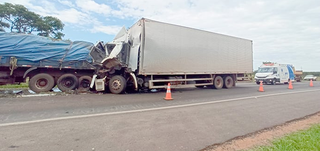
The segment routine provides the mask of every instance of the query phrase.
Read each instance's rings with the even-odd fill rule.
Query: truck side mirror
[[[273,74],[277,74],[277,71],[273,71]]]

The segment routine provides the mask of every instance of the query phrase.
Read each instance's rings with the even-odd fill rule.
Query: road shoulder
[[[310,128],[312,125],[316,124],[320,124],[320,112],[317,112],[317,113],[303,117],[304,118],[295,119],[287,122],[281,125],[279,125],[261,130],[242,136],[237,137],[229,140],[223,143],[215,144],[209,146],[201,150],[202,151],[225,151],[244,150],[251,149],[255,147],[260,146],[270,145],[272,140],[284,136],[293,132]]]

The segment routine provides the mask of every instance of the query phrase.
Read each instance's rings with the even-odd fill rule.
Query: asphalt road
[[[309,82],[293,83],[294,90],[287,89],[288,85],[264,85],[265,92],[257,92],[259,86],[252,83],[239,83],[237,87],[229,90],[197,89],[189,89],[173,90],[172,96],[174,101],[163,101],[166,92],[128,94],[124,95],[102,94],[86,94],[61,96],[19,98],[0,98],[0,150],[53,150],[85,150],[113,150],[145,151],[154,150],[199,150],[211,144],[218,143],[265,128],[273,126],[320,111],[320,82],[314,82],[314,87],[309,87]]]

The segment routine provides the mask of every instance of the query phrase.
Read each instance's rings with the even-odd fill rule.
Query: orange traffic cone
[[[261,80],[260,83],[259,92],[264,92],[263,86],[263,82]]]
[[[166,93],[166,97],[163,99],[168,100],[173,100],[173,98],[171,96],[171,92],[170,83],[168,83],[167,92]]]
[[[311,78],[310,83],[310,87],[313,87],[313,80]]]
[[[292,81],[290,80],[289,79],[289,84],[288,89],[293,89]]]

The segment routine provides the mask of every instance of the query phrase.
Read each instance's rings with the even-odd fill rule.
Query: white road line
[[[93,114],[87,115],[81,115],[65,117],[52,118],[48,119],[36,120],[19,122],[9,123],[0,124],[0,127],[11,126],[28,124],[45,122],[54,121],[71,119],[75,119],[91,117],[103,116],[110,115],[114,115],[131,113],[144,112],[148,111],[152,111],[161,110],[178,108],[195,106],[211,104],[223,103],[227,102],[238,101],[236,100],[254,99],[258,98],[267,97],[281,95],[291,94],[300,93],[312,92],[316,91],[320,91],[320,89],[315,89],[313,90],[298,91],[279,93],[271,94],[261,95],[246,97],[229,99],[221,100],[215,100],[207,102],[195,103],[191,104],[179,105],[164,107],[153,108],[145,109],[133,110],[127,111],[123,111],[104,113]]]

